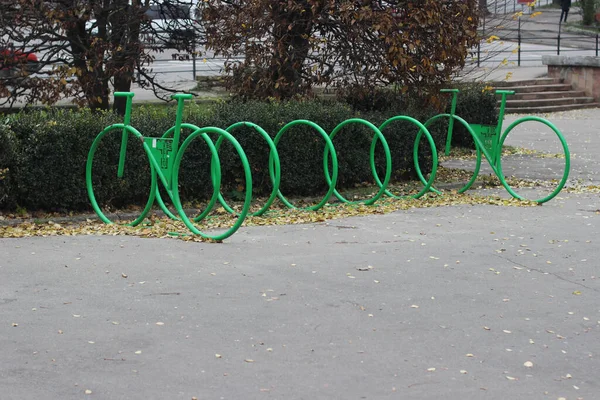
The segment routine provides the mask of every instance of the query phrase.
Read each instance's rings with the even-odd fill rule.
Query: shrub
[[[442,112],[451,113],[451,94],[442,94],[438,95],[439,107],[436,102],[426,102],[410,93],[400,94],[398,92],[386,89],[367,90],[358,88],[351,88],[340,97],[356,110],[367,112],[377,112],[384,116],[388,117],[399,114],[409,115],[424,123],[431,117]],[[460,90],[457,99],[455,114],[470,124],[496,125],[498,116],[496,105],[496,98],[493,92],[486,89],[485,85],[478,83],[467,83],[454,86]],[[452,138],[452,146],[474,148],[474,142],[468,130],[459,122],[455,120]],[[448,118],[440,118],[427,127],[435,140],[438,150],[442,150],[446,139],[448,124]],[[405,124],[410,130],[411,124]]]
[[[108,114],[94,114],[85,110],[78,112],[58,110],[48,112],[42,111],[15,114],[8,117],[7,130],[3,136],[2,142],[12,141],[13,153],[7,163],[11,197],[9,202],[28,209],[81,209],[86,195],[84,182],[85,160],[82,156],[86,154],[95,132],[99,132],[104,126],[114,122]]]
[[[5,117],[0,120],[0,205],[6,208],[13,208],[17,205],[15,204],[16,196],[11,191],[13,184],[11,177],[13,176],[10,172],[9,166],[14,165],[14,161],[16,154],[16,139],[14,134],[10,129],[9,118]]]
[[[596,0],[583,0],[582,3],[583,18],[582,22],[584,26],[588,26],[592,25],[595,21],[595,16],[597,8],[599,2]]]
[[[256,101],[224,103],[216,107],[209,121],[215,125],[225,127],[239,121],[249,121],[257,123],[273,138],[288,122],[296,120],[309,120],[317,124],[328,134],[341,122],[356,115],[348,106],[337,102],[314,101],[265,102]],[[326,191],[327,185],[324,177],[323,160],[325,142],[315,129],[307,125],[300,124],[287,130],[277,146],[281,165],[281,189],[284,194],[310,195]],[[351,125],[339,132],[333,140],[339,163],[339,186],[343,187],[368,179],[368,151],[370,144],[370,132],[357,125]],[[247,153],[252,166],[253,176],[259,191],[270,191],[271,185],[268,170],[268,148],[263,140],[248,127],[235,132],[236,137]],[[224,169],[234,172],[234,167],[231,163]],[[367,153],[363,159],[357,155]],[[230,156],[226,162],[232,160]]]
[[[456,114],[471,124],[492,125],[496,125],[498,117],[498,111],[496,107],[497,99],[493,91],[486,90],[482,84],[467,84],[459,86],[460,91],[458,98],[456,110]],[[462,124],[455,122],[452,137],[452,146],[475,148],[474,142],[469,132]],[[447,112],[450,112],[450,103],[447,107]]]

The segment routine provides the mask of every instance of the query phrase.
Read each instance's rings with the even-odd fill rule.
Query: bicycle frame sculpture
[[[200,128],[193,125],[182,122],[184,101],[194,96],[190,94],[177,94],[172,96],[177,102],[176,124],[171,128],[160,138],[143,137],[141,133],[130,125],[132,100],[134,93],[128,92],[116,92],[114,97],[127,97],[124,123],[112,125],[106,128],[96,137],[89,152],[86,167],[86,182],[88,194],[93,208],[101,220],[106,223],[113,223],[102,211],[96,200],[93,188],[92,180],[93,158],[102,138],[111,131],[122,130],[120,155],[117,174],[118,178],[123,178],[127,145],[129,134],[141,141],[150,163],[151,173],[151,186],[148,200],[140,216],[127,225],[135,226],[142,222],[152,207],[156,199],[163,211],[171,218],[176,218],[168,209],[162,200],[158,191],[157,176],[163,185],[182,221],[194,233],[208,239],[221,240],[230,236],[240,227],[249,210],[252,198],[252,178],[247,158],[238,141],[228,132],[222,129],[213,127]],[[215,133],[219,135],[219,142],[224,139],[228,140],[234,147],[242,161],[246,183],[245,197],[243,206],[237,220],[233,226],[222,234],[212,235],[200,231],[194,224],[202,219],[210,212],[218,197],[220,188],[221,174],[217,148],[207,133]],[[182,206],[178,188],[179,168],[185,149],[199,136],[206,142],[212,154],[211,171],[211,176],[215,190],[209,205],[206,210],[192,221],[186,214]],[[180,137],[182,128],[192,129],[191,133],[179,148]]]
[[[520,124],[530,121],[542,123],[551,129],[557,136],[564,152],[565,165],[561,179],[555,189],[547,196],[531,200],[540,204],[548,201],[555,197],[563,188],[568,178],[570,167],[570,153],[566,140],[557,127],[547,120],[536,116],[528,116],[520,118],[511,123],[506,130],[502,133],[502,124],[504,117],[507,95],[513,95],[515,91],[503,90],[496,90],[496,94],[502,95],[497,125],[489,125],[471,124],[455,114],[459,89],[442,89],[441,92],[452,94],[450,114],[439,114],[426,121],[424,125],[428,127],[437,120],[443,118],[449,118],[445,150],[445,156],[450,154],[453,129],[455,120],[464,126],[473,138],[475,144],[476,158],[476,165],[471,179],[457,192],[462,193],[469,189],[477,179],[481,165],[482,154],[484,155],[494,173],[511,196],[520,200],[527,200],[516,192],[510,187],[503,173],[501,156],[504,143],[510,132]],[[417,159],[416,163],[417,173],[422,182],[426,182],[420,170]],[[416,151],[420,141],[421,131],[417,136],[414,147]],[[436,189],[431,187],[432,192],[441,193]]]
[[[565,169],[562,180],[551,194],[535,201],[542,204],[558,194],[566,182],[570,163],[569,151],[565,139],[555,126],[546,120],[538,117],[526,117],[516,120],[502,133],[502,122],[504,115],[506,95],[513,93],[509,91],[497,91],[502,97],[498,123],[495,127],[470,124],[455,114],[458,89],[442,90],[453,94],[450,114],[438,114],[423,124],[412,117],[400,115],[390,118],[378,127],[363,119],[353,118],[339,123],[329,135],[316,123],[306,120],[295,120],[282,127],[273,139],[263,128],[251,122],[238,122],[225,129],[214,127],[201,128],[183,121],[184,101],[193,98],[192,94],[176,94],[171,97],[177,101],[176,123],[160,137],[145,137],[131,125],[131,111],[134,94],[130,92],[115,92],[114,97],[126,97],[126,110],[123,123],[110,125],[100,132],[93,142],[88,155],[86,167],[86,186],[92,207],[103,222],[112,223],[102,210],[94,194],[93,171],[94,157],[103,138],[111,132],[121,133],[117,178],[123,178],[125,172],[126,152],[130,135],[141,143],[149,162],[151,178],[148,199],[140,215],[127,225],[136,226],[144,220],[156,202],[168,217],[181,220],[192,233],[210,239],[221,241],[237,231],[248,215],[256,216],[265,214],[277,197],[287,208],[297,208],[280,191],[281,169],[277,146],[284,134],[293,127],[304,126],[314,130],[324,140],[323,167],[328,190],[324,197],[316,204],[305,209],[316,211],[326,205],[333,195],[343,204],[360,203],[372,205],[384,195],[393,198],[419,198],[430,191],[441,193],[433,187],[438,165],[437,150],[433,139],[427,128],[438,119],[449,118],[445,152],[449,154],[455,120],[464,126],[472,136],[475,144],[477,158],[475,170],[471,179],[459,192],[464,192],[475,182],[481,165],[481,154],[483,154],[507,191],[515,198],[522,199],[507,183],[502,171],[501,154],[503,143],[513,128],[526,121],[537,121],[551,128],[558,136],[565,152]],[[379,190],[372,198],[356,201],[350,201],[340,194],[336,188],[338,173],[338,159],[332,140],[346,125],[359,124],[374,132],[369,154],[371,172]],[[213,193],[204,211],[194,218],[189,218],[183,207],[179,192],[179,173],[183,155],[192,142],[197,139],[203,139],[211,153],[210,171]],[[392,172],[392,165],[390,149],[382,131],[397,121],[409,122],[417,127],[418,131],[413,150],[414,165],[423,187],[418,193],[407,196],[395,196],[388,188]],[[243,149],[231,132],[241,127],[248,127],[259,133],[269,147],[268,169],[273,189],[265,204],[257,211],[250,213],[252,198],[252,177],[250,165]],[[221,192],[221,172],[219,149],[224,139],[231,142],[243,166],[245,185],[243,205],[236,211],[226,202]],[[237,218],[234,224],[222,233],[212,234],[201,231],[195,224],[208,216],[217,203]],[[428,180],[424,177],[418,161],[419,147],[423,134],[427,139],[431,152],[432,167]],[[385,158],[385,175],[382,181],[376,172],[375,153],[378,142],[382,145]],[[174,207],[177,215],[169,210],[160,195],[158,181],[162,184]],[[191,134],[179,145],[182,129],[190,130]],[[215,143],[208,135],[218,135]]]

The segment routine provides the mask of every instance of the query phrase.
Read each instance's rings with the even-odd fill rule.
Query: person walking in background
[[[559,24],[563,22],[563,15],[565,24],[567,22],[567,18],[571,5],[571,0],[561,0],[561,9],[562,9],[560,18],[559,23]]]

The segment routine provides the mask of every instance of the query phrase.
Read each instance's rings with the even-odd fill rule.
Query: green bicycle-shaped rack
[[[501,95],[501,101],[498,119],[496,126],[490,125],[471,124],[455,114],[459,89],[444,89],[440,91],[452,95],[450,114],[439,114],[426,121],[424,125],[428,127],[434,122],[440,119],[448,119],[447,139],[445,145],[445,154],[449,156],[451,145],[454,121],[458,121],[470,134],[475,144],[476,156],[476,164],[471,179],[457,192],[462,193],[469,189],[478,177],[483,153],[492,170],[508,193],[515,198],[521,200],[527,200],[516,192],[507,182],[503,172],[501,155],[504,144],[509,134],[519,125],[529,122],[537,122],[549,127],[559,139],[563,153],[562,157],[565,161],[561,179],[551,193],[538,199],[528,199],[541,204],[548,201],[555,197],[562,189],[567,181],[570,169],[570,152],[566,141],[559,129],[548,120],[535,116],[521,117],[510,124],[506,130],[502,133],[502,124],[504,117],[507,95],[513,95],[515,91],[496,90],[496,94]],[[418,160],[416,160],[417,173],[421,181],[425,181],[418,165]],[[415,142],[415,147],[418,146],[421,134],[420,132]],[[441,193],[435,189],[431,188],[434,192]]]
[[[514,122],[502,133],[502,123],[507,95],[513,93],[508,91],[497,91],[502,97],[498,123],[495,127],[470,124],[455,114],[458,89],[442,90],[453,94],[450,114],[439,114],[422,123],[412,117],[401,115],[390,118],[378,127],[363,119],[354,118],[343,121],[328,134],[317,124],[308,120],[294,120],[282,127],[273,139],[264,129],[252,122],[238,122],[225,129],[214,127],[200,127],[183,122],[184,101],[193,98],[192,94],[177,94],[172,96],[177,102],[176,123],[160,137],[145,137],[131,125],[131,111],[134,94],[130,92],[116,92],[114,97],[126,97],[126,110],[123,123],[110,125],[96,136],[89,152],[86,167],[86,185],[92,207],[103,222],[113,223],[102,210],[95,196],[93,174],[94,157],[103,137],[113,131],[121,131],[121,142],[117,173],[118,178],[124,177],[127,144],[130,136],[139,141],[149,161],[151,177],[148,199],[140,215],[127,225],[136,226],[144,220],[156,202],[165,214],[173,219],[180,219],[193,234],[219,241],[233,235],[243,223],[248,215],[263,215],[277,198],[289,208],[296,208],[280,191],[281,171],[277,146],[283,135],[292,127],[302,125],[315,130],[325,143],[323,158],[323,168],[328,191],[320,201],[306,209],[315,211],[325,206],[333,195],[343,204],[360,203],[372,205],[383,196],[396,198],[409,197],[394,195],[388,188],[393,170],[390,149],[382,131],[397,121],[406,121],[416,126],[418,131],[413,150],[414,165],[423,187],[419,192],[409,196],[416,199],[429,192],[442,193],[433,187],[438,167],[437,150],[433,139],[427,128],[438,119],[449,119],[445,151],[449,154],[454,121],[463,125],[473,137],[476,150],[476,166],[471,179],[459,192],[467,191],[477,179],[483,154],[507,191],[515,198],[524,199],[509,186],[503,175],[501,161],[502,147],[507,136],[517,125],[527,121],[537,121],[549,127],[556,133],[564,149],[565,166],[562,178],[552,193],[535,201],[542,203],[554,198],[565,185],[570,167],[570,157],[568,147],[562,133],[547,120],[534,116],[520,118]],[[358,201],[350,201],[340,194],[336,188],[338,173],[338,159],[333,143],[334,138],[346,125],[359,124],[365,126],[374,133],[370,149],[370,168],[379,190],[371,198]],[[189,217],[183,207],[179,192],[179,174],[183,155],[193,141],[202,139],[211,151],[211,163],[210,168],[213,193],[204,211],[194,218]],[[273,188],[269,197],[258,211],[250,213],[252,202],[252,174],[248,159],[242,147],[231,133],[241,127],[253,128],[269,145],[269,174]],[[219,148],[224,140],[232,144],[242,163],[245,185],[243,205],[236,211],[226,202],[221,193],[221,169],[219,157]],[[209,215],[217,203],[237,218],[231,227],[220,233],[203,232],[195,225]],[[428,179],[423,176],[419,163],[419,147],[423,134],[429,144],[432,156],[432,167]],[[382,180],[378,174],[375,161],[376,146],[382,145],[385,158],[385,173]],[[161,197],[158,182],[162,184],[176,211],[177,216],[169,210]],[[191,134],[179,145],[182,129],[190,130]],[[214,143],[209,134],[218,137]]]

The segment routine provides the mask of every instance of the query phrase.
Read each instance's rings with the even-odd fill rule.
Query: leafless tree
[[[0,22],[0,105],[11,106],[16,102],[52,104],[64,98],[72,98],[76,104],[88,106],[92,109],[108,109],[111,90],[128,91],[136,78],[157,93],[161,90],[170,91],[158,83],[151,67],[154,58],[152,42],[164,45],[174,46],[180,50],[192,51],[203,36],[201,25],[195,22],[193,4],[188,0],[155,1],[151,0],[56,0],[52,1],[34,0],[2,0]],[[169,22],[168,29],[152,20],[152,13]],[[124,103],[122,99],[115,101],[114,108],[121,113],[124,109]],[[26,57],[30,54],[35,54],[38,62]]]

